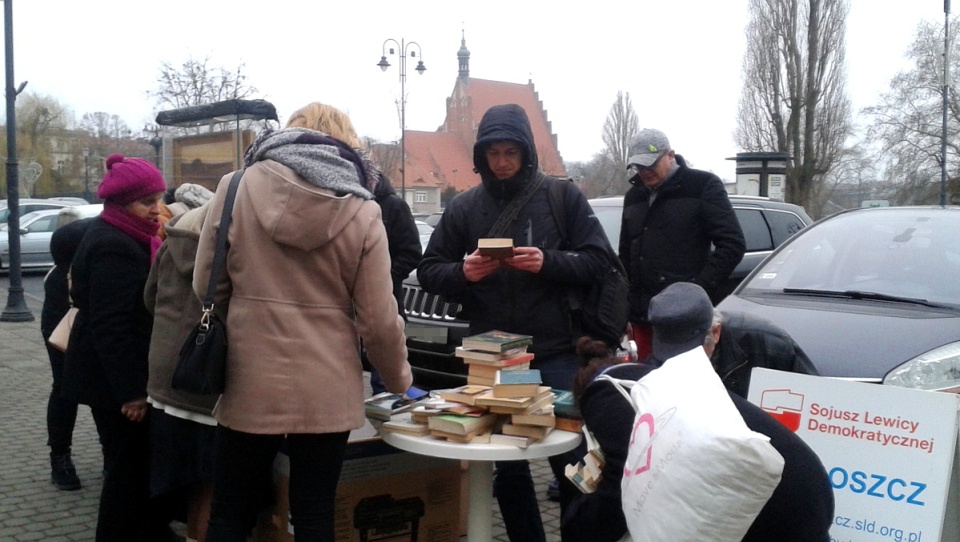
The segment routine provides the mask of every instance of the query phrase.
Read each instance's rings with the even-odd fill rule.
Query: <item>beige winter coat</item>
[[[213,413],[218,422],[234,430],[260,434],[347,432],[364,424],[362,365],[359,357],[361,336],[369,357],[390,391],[404,392],[412,383],[402,322],[392,292],[387,241],[377,204],[352,195],[338,196],[331,191],[308,184],[287,167],[267,159],[247,168],[238,190],[228,237],[227,275],[219,292],[231,291],[227,323],[229,345],[226,390]],[[198,295],[206,289],[220,217],[231,174],[221,180],[201,234],[193,285]]]

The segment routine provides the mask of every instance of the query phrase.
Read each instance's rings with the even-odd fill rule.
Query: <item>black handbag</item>
[[[244,170],[240,169],[233,174],[226,197],[217,234],[214,256],[207,291],[202,304],[202,315],[200,321],[192,331],[180,350],[179,359],[172,378],[172,389],[206,395],[223,394],[225,387],[228,343],[225,325],[219,317],[213,313],[216,286],[224,266],[227,252],[227,236],[232,217],[232,210],[238,186]]]

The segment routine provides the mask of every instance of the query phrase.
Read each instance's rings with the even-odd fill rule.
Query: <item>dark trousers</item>
[[[63,455],[71,452],[72,436],[78,412],[78,404],[76,400],[64,398],[61,394],[62,377],[65,354],[47,344],[46,347],[52,371],[53,383],[47,406],[47,423],[48,439],[47,443],[53,456]]]
[[[214,491],[207,542],[245,542],[256,521],[256,516],[263,503],[265,489],[262,474],[269,475],[274,459],[284,440],[284,435],[258,435],[233,430],[221,425],[217,429],[214,457]],[[296,542],[334,542],[334,520],[335,496],[349,432],[324,434],[293,434],[286,436],[290,465],[290,485],[289,494],[291,521],[294,527]]]
[[[169,516],[163,508],[149,500],[149,418],[140,422],[132,422],[122,415],[119,407],[93,407],[93,414],[104,448],[106,473],[101,494],[96,536],[97,542],[114,542],[122,540],[164,540],[169,533]]]
[[[512,542],[541,542],[545,540],[545,536],[536,493],[528,461],[502,461],[494,463],[496,468],[493,483],[494,494],[498,502],[508,536]],[[540,370],[543,383],[551,388],[569,390],[579,367],[578,356],[574,353],[565,353],[534,360],[530,367]],[[573,484],[566,479],[564,471],[566,465],[577,461],[585,454],[585,447],[582,443],[579,448],[571,452],[548,458],[553,474],[560,481],[561,517],[567,506],[578,491]]]

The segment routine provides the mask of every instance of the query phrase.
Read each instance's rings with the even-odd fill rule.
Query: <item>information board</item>
[[[958,441],[958,417],[960,398],[955,394],[924,391],[762,369],[753,369],[748,400],[762,408],[794,431],[818,454],[828,473],[834,492],[836,505],[831,542],[917,542],[952,541],[960,539],[956,521],[944,522]]]

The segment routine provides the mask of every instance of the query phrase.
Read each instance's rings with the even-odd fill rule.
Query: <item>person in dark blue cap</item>
[[[671,358],[697,348],[703,348],[709,357],[713,352],[721,333],[718,312],[714,310],[706,290],[692,283],[674,283],[652,298],[649,307],[649,316],[652,327],[652,356],[644,363],[623,363],[607,353],[603,345],[586,338],[577,342],[582,365],[574,386],[574,393],[585,423],[601,448],[606,462],[596,492],[578,496],[563,514],[561,528],[563,541],[614,542],[628,533],[622,509],[621,482],[635,415],[634,409],[611,383],[595,378],[603,373],[622,380],[639,380]],[[834,495],[826,470],[816,453],[798,436],[758,407],[732,392],[729,397],[751,430],[766,435],[785,461],[781,481],[743,539],[747,542],[828,542],[834,511]]]

